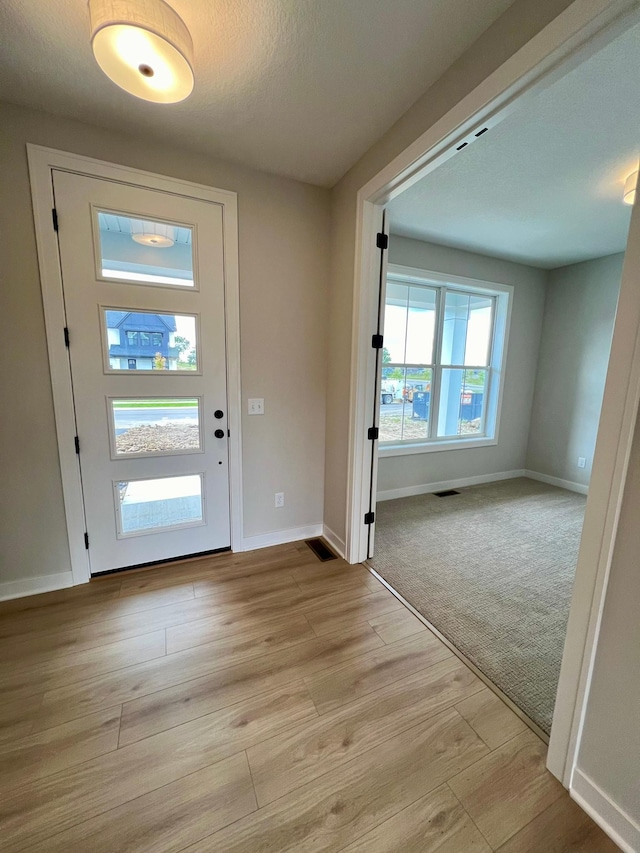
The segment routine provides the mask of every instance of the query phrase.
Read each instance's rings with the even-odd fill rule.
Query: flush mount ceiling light
[[[623,200],[626,204],[633,205],[636,197],[636,190],[638,182],[639,171],[635,171],[628,176],[625,181],[623,193]]]
[[[188,98],[195,82],[192,67],[193,44],[189,31],[180,17],[164,0],[89,0],[92,48],[97,62],[105,74],[121,88],[139,98],[159,103],[174,103]]]
[[[154,234],[134,233],[131,238],[137,243],[158,248],[164,248],[174,246],[174,241],[171,237]]]
[[[156,248],[167,248],[174,245],[176,236],[174,226],[168,224],[150,221],[140,220],[132,220],[132,226],[131,236],[134,241],[140,244]]]

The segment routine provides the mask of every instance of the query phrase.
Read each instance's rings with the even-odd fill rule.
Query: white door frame
[[[473,143],[477,130],[494,126],[512,112],[640,19],[639,0],[576,0],[572,4],[358,191],[357,201],[354,303],[353,310],[346,544],[347,559],[354,564],[366,558],[367,528],[362,521],[368,508],[370,464],[367,434],[375,384],[375,360],[371,342],[377,295],[375,238],[384,205],[451,157],[463,142]],[[575,583],[548,756],[548,768],[570,789],[597,642],[597,638],[640,395],[640,276],[630,261],[625,266],[608,376],[615,381],[607,382]]]
[[[71,371],[63,330],[67,326],[57,237],[52,220],[54,201],[52,174],[53,169],[160,191],[220,205],[222,209],[228,404],[231,550],[241,552],[243,535],[240,345],[237,197],[236,193],[27,143],[32,199],[58,446],[73,585],[90,581],[89,558],[84,543],[85,523],[79,462],[74,443],[76,432]]]

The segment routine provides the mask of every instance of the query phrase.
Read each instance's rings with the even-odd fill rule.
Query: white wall
[[[553,270],[549,274],[539,359],[529,438],[526,467],[531,470],[585,486],[589,484],[621,278],[624,254],[618,254]],[[578,456],[586,459],[585,469],[578,468]]]
[[[0,584],[70,571],[30,195],[25,144],[30,142],[238,192],[239,213],[242,389],[246,409],[246,397],[265,397],[265,416],[243,418],[243,440],[245,537],[322,522],[323,496],[329,210],[330,195],[326,190],[174,149],[147,137],[136,138],[12,105],[0,106],[2,201],[0,205],[0,232],[3,238],[0,295],[2,326],[2,413],[0,417]],[[286,492],[285,508],[274,509],[275,491]]]
[[[504,387],[499,442],[494,446],[412,454],[379,458],[378,493],[428,484],[515,470],[524,469],[544,306],[546,272],[540,269],[421,241],[391,235],[388,258],[391,263],[514,286],[511,326],[504,378]]]

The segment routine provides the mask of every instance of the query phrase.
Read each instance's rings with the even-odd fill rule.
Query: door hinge
[[[68,327],[64,327],[64,338],[65,346],[69,349],[70,341],[69,331]]]
[[[85,547],[88,551],[89,547],[89,537],[87,532],[86,533],[85,531],[84,536]]]
[[[375,513],[372,511],[365,513],[364,520],[364,524],[366,525],[373,524],[375,520]]]
[[[386,250],[388,247],[388,235],[382,232],[378,232],[376,236],[376,247],[379,249]]]
[[[379,436],[379,428],[374,426],[375,427],[372,427],[368,428],[368,433],[367,433],[369,441],[370,440],[377,440]]]
[[[58,217],[56,208],[52,208],[52,216],[53,228],[55,232],[58,232],[59,228],[58,223]]]
[[[383,336],[380,334],[372,334],[372,341],[371,346],[375,349],[383,349]]]
[[[75,450],[76,454],[80,454],[80,445],[79,438],[76,434],[74,441],[75,441]]]

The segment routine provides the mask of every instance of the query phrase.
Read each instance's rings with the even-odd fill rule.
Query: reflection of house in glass
[[[176,321],[174,316],[146,313],[139,313],[108,310],[106,314],[110,368],[115,369],[144,370],[161,369],[176,370],[178,366],[179,347],[175,346]]]

